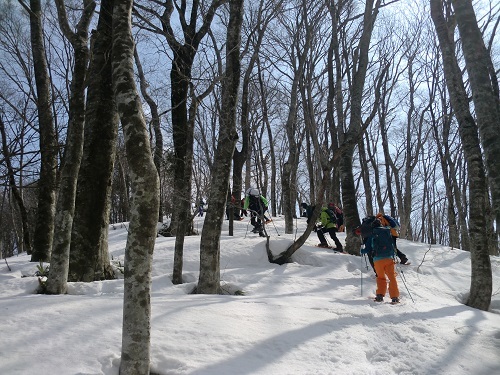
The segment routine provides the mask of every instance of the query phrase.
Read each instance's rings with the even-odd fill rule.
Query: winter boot
[[[329,248],[328,244],[324,243],[321,243],[316,246],[318,247],[325,248]]]
[[[394,304],[400,303],[400,299],[397,297],[393,297],[391,303]]]
[[[383,298],[384,299],[382,294],[377,294],[374,300],[376,302],[383,302]]]

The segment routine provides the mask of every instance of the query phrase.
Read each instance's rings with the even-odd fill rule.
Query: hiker
[[[397,256],[400,260],[400,264],[405,265],[411,264],[410,263],[406,255],[400,251],[397,247],[396,242],[399,235],[399,226],[400,228],[399,222],[395,219],[388,215],[385,215],[381,212],[376,215],[376,217],[380,222],[382,226],[391,228],[390,229],[393,240]]]
[[[399,290],[396,278],[395,263],[395,259],[396,251],[393,242],[392,236],[389,228],[381,226],[380,221],[376,218],[372,223],[372,232],[370,236],[366,238],[365,245],[361,250],[361,254],[371,254],[374,262],[374,268],[377,276],[376,280],[377,284],[376,295],[374,301],[379,302],[383,302],[387,289],[387,277],[389,280],[389,293],[392,304],[399,303]]]
[[[312,213],[314,210],[315,206],[308,205],[307,203],[301,203],[301,207],[303,208],[304,212],[303,211],[303,216],[307,218],[307,224],[309,224]]]
[[[238,207],[236,205],[236,200],[234,196],[235,195],[231,195],[231,200],[226,205],[226,220],[230,220],[229,219],[230,212],[232,207],[233,209],[233,220],[238,221],[244,220],[243,219],[239,213],[240,211]]]
[[[266,237],[263,231],[262,218],[265,218],[264,213],[267,209],[268,202],[264,196],[260,195],[259,189],[250,188],[246,191],[246,195],[243,208],[245,210],[250,210],[251,223],[254,228],[251,233],[258,233],[262,237]]]
[[[334,250],[341,252],[343,252],[343,247],[336,235],[337,229],[337,218],[334,211],[335,207],[334,203],[329,203],[327,207],[322,207],[319,219],[321,223],[321,226],[316,228],[317,235],[320,241],[319,247],[323,247],[327,248],[331,247],[328,244],[324,234],[328,233],[334,242],[335,246]]]
[[[198,210],[198,215],[199,217],[203,217],[204,208],[205,202],[204,203],[203,199],[200,199]]]

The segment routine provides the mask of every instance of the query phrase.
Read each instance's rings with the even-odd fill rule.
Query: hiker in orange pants
[[[387,282],[386,275],[389,280],[389,294],[392,299],[399,298],[399,291],[396,276],[395,266],[393,258],[385,258],[378,260],[374,260],[374,264],[377,277],[376,281],[377,283],[377,288],[376,293],[378,297],[380,295],[385,296],[387,289]]]

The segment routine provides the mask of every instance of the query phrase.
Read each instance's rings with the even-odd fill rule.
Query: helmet
[[[258,189],[254,188],[249,188],[246,193],[248,194],[246,195],[254,196],[258,197],[260,194]]]
[[[331,203],[328,203],[328,208],[330,209],[334,209],[335,208],[335,204],[333,202],[329,202]]]

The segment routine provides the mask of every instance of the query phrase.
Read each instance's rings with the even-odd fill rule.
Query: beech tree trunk
[[[53,239],[57,181],[57,150],[58,142],[55,130],[52,108],[51,90],[50,89],[51,83],[49,75],[44,42],[42,21],[41,0],[30,0],[30,6],[28,10],[30,17],[30,31],[36,87],[38,116],[40,139],[40,149],[41,157],[40,174],[38,182],[38,202],[37,215],[33,240],[33,253],[30,261],[37,262],[41,261],[49,262]]]
[[[230,14],[227,32],[226,53],[226,71],[222,86],[222,93],[221,114],[217,147],[214,158],[215,162],[209,196],[210,208],[207,212],[202,232],[200,244],[200,272],[197,293],[216,294],[220,292],[220,239],[221,229],[224,218],[227,195],[229,184],[232,158],[238,136],[236,129],[236,112],[240,74],[241,69],[240,63],[241,28],[243,17],[243,0],[230,0]]]
[[[113,88],[117,107],[123,130],[132,189],[129,231],[125,253],[123,323],[122,334],[122,348],[120,368],[120,375],[148,375],[150,364],[150,330],[151,308],[150,304],[152,259],[157,229],[159,205],[159,177],[152,157],[148,131],[142,110],[142,104],[135,85],[134,68],[134,44],[131,28],[131,16],[133,0],[124,0],[116,4],[113,11],[112,66]]]
[[[83,141],[85,114],[85,82],[89,59],[88,38],[88,28],[95,9],[95,2],[91,0],[85,0],[81,17],[74,33],[68,22],[65,7],[63,0],[55,0],[59,22],[62,31],[73,47],[74,53],[74,66],[72,76],[69,110],[69,120],[64,157],[61,170],[61,177],[55,219],[55,225],[53,246],[51,258],[49,275],[46,285],[46,291],[51,294],[64,294],[67,290],[71,236],[75,207],[76,190],[78,173],[83,152]]]
[[[111,51],[112,39],[112,17],[114,0],[102,0],[97,28],[91,39],[91,59],[87,79],[88,83],[85,122],[83,154],[79,172],[75,209],[72,232],[69,271],[68,280],[88,282],[115,278],[110,263],[108,248],[108,235],[110,204],[113,171],[116,155],[116,148],[118,129],[118,120],[112,85]]]
[[[500,107],[499,86],[497,77],[490,53],[486,48],[481,31],[478,24],[471,0],[451,0],[455,13],[458,28],[460,35],[470,83],[481,144],[484,150],[485,162],[488,173],[488,181],[492,199],[494,214],[496,221],[497,235],[500,233],[500,144],[499,140],[500,128]],[[498,254],[497,236],[495,236],[495,241],[491,245],[495,249],[490,253]]]
[[[467,167],[469,182],[469,191],[470,211],[476,213],[485,212],[487,207],[486,196],[487,187],[477,127],[469,108],[468,97],[462,79],[461,72],[454,53],[454,42],[449,36],[454,34],[449,31],[442,11],[443,5],[441,0],[431,0],[431,14],[438,37],[443,60],[443,67],[450,98],[459,126],[459,133],[462,140],[465,157],[467,161]],[[491,303],[492,283],[491,265],[488,250],[488,238],[485,215],[478,214],[469,216],[469,230],[471,234],[471,260],[472,272],[470,293],[467,305],[487,312]]]

